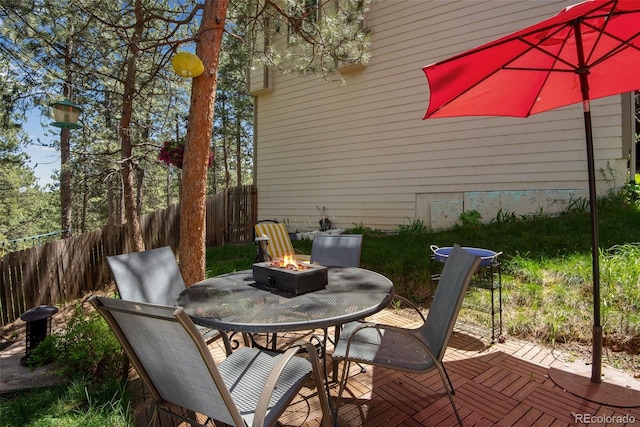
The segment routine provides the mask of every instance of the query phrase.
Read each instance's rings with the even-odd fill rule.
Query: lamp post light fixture
[[[71,102],[67,99],[55,102],[50,104],[53,110],[54,122],[50,125],[65,129],[78,129],[83,127],[78,124],[79,115],[82,111],[82,108],[78,105]]]

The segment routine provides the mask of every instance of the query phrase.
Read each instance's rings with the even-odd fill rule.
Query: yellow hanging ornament
[[[184,51],[180,51],[172,59],[172,65],[175,72],[182,77],[196,77],[200,75],[204,72],[204,65],[198,56],[192,53]]]

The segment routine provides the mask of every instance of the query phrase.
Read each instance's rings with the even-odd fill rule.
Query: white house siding
[[[587,180],[583,115],[579,104],[523,119],[484,117],[422,120],[429,101],[429,88],[421,68],[549,17],[574,1],[466,1],[386,0],[374,3],[367,17],[367,25],[372,31],[372,57],[366,69],[343,75],[345,83],[322,81],[316,78],[274,74],[272,91],[263,91],[256,99],[256,181],[258,189],[258,217],[289,221],[290,229],[308,230],[318,227],[319,212],[324,206],[335,227],[346,228],[359,224],[373,228],[392,229],[415,218],[435,227],[451,226],[462,210],[477,209],[486,221],[493,219],[499,210],[521,214],[563,210],[571,195],[586,196]],[[622,153],[621,96],[592,101],[596,168],[613,172],[611,179],[603,180],[598,172],[600,195],[613,183],[621,185],[626,169],[626,153]]]

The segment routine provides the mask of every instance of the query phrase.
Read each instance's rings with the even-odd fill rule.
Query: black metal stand
[[[481,289],[490,290],[490,308],[471,305],[465,305],[465,307],[476,311],[489,313],[491,316],[491,326],[492,330],[491,339],[491,344],[495,343],[496,339],[503,341],[502,328],[502,290],[501,265],[497,257],[486,265],[481,265],[476,272],[471,282],[470,286]],[[444,264],[433,256],[431,258],[435,264],[433,270],[438,272],[431,275],[432,283],[432,296],[440,277],[440,271]],[[498,334],[496,337],[496,313],[498,316]]]
[[[59,311],[57,307],[46,305],[42,305],[30,309],[23,314],[20,318],[26,322],[26,356],[20,359],[23,366],[28,366],[29,364],[32,352],[50,333],[51,329],[51,317]]]
[[[490,290],[490,310],[488,310],[491,315],[492,333],[491,342],[495,344],[496,338],[496,314],[498,314],[498,326],[499,332],[498,339],[502,340],[502,292],[501,267],[500,262],[496,261],[487,266],[479,267],[470,285],[477,288]],[[478,307],[467,307],[473,309],[478,309]],[[479,309],[480,312],[485,310]]]

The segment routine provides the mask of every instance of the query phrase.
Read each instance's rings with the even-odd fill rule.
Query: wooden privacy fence
[[[130,245],[126,226],[106,226],[93,232],[85,233],[24,250],[8,253],[0,259],[0,322],[2,326],[15,320],[28,309],[42,304],[51,305],[72,300],[92,291],[101,289],[112,282],[112,277],[105,261],[106,256],[130,252]],[[208,198],[206,214],[206,243],[208,248],[228,243],[242,243],[251,241],[253,225],[256,221],[257,190],[252,186],[243,186],[229,189]],[[176,252],[179,244],[179,205],[174,205],[169,208],[139,217],[144,242],[147,249],[169,245]]]

